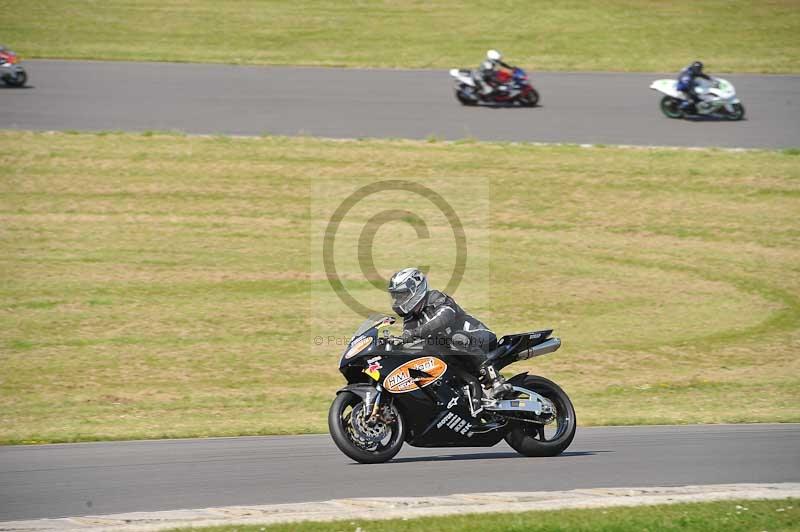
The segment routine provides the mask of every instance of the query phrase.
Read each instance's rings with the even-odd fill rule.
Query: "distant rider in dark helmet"
[[[682,91],[690,97],[691,101],[682,101],[681,108],[686,109],[697,104],[700,99],[695,90],[695,79],[699,77],[708,80],[712,79],[703,72],[703,63],[699,61],[695,61],[680,72],[678,77],[677,90]]]
[[[479,69],[479,74],[482,91],[484,95],[489,95],[495,90],[497,73],[500,68],[505,68],[513,71],[513,67],[502,61],[502,54],[496,50],[488,50],[486,58],[482,63]]]
[[[406,268],[394,274],[390,280],[388,290],[392,300],[392,309],[404,319],[403,342],[409,343],[421,338],[435,345],[468,352],[476,356],[482,363],[486,354],[497,346],[497,336],[481,322],[466,312],[448,295],[437,290],[430,289],[425,274],[416,268]],[[489,395],[507,391],[511,388],[502,378],[496,378],[487,383],[491,388]],[[479,408],[480,398],[474,396],[475,405]]]

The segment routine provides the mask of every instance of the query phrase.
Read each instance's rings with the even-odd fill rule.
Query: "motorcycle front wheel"
[[[348,457],[360,463],[383,463],[394,457],[404,444],[406,427],[401,415],[393,405],[383,405],[377,422],[372,424],[368,423],[364,412],[362,399],[354,393],[345,391],[338,394],[330,407],[328,419],[329,431],[336,446]]]
[[[736,121],[744,119],[745,111],[744,106],[740,103],[732,104],[733,111],[728,114],[728,119]]]
[[[525,106],[530,107],[534,107],[538,105],[540,98],[539,93],[535,89],[531,88],[531,90],[524,96],[520,98],[520,103]]]
[[[521,455],[532,457],[546,457],[555,456],[563,452],[572,443],[576,430],[576,417],[573,405],[565,392],[555,383],[542,377],[530,375],[526,377],[520,387],[534,391],[548,399],[554,404],[556,411],[555,421],[547,425],[524,421],[514,421],[505,437],[506,442]]]
[[[14,87],[22,87],[26,84],[27,80],[27,75],[25,71],[20,71],[13,75],[8,75],[3,78],[3,81],[8,85]]]
[[[682,118],[684,115],[683,111],[680,108],[681,100],[674,98],[670,96],[665,96],[661,99],[660,106],[661,110],[663,114],[669,118]]]

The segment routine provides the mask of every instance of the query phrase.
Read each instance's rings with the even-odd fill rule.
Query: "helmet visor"
[[[400,289],[389,291],[392,301],[392,307],[397,309],[401,309],[403,312],[407,312],[409,310],[407,306],[411,301],[414,295],[412,291],[407,288],[400,288]]]

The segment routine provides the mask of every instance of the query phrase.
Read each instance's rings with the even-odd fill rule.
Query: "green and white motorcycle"
[[[654,81],[650,86],[650,88],[664,94],[660,102],[661,111],[669,118],[676,118],[707,116],[732,120],[741,120],[745,114],[745,109],[737,95],[733,84],[721,78],[713,78],[706,80],[700,78],[695,80],[696,86],[695,90],[700,99],[696,104],[692,103],[687,106],[683,103],[691,100],[686,93],[677,89],[677,81],[673,79],[662,79]]]

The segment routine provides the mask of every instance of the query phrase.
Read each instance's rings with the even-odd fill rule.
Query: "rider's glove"
[[[415,334],[414,330],[409,329],[405,329],[404,331],[403,329],[402,337],[403,343],[408,343],[412,341],[417,335]]]

